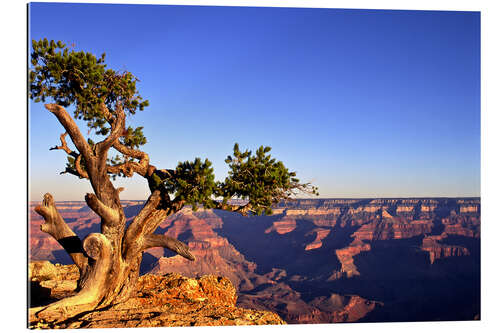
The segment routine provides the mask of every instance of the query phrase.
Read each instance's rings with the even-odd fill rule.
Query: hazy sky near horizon
[[[261,145],[271,145],[273,155],[284,162],[303,181],[312,182],[319,187],[321,197],[379,197],[480,196],[480,14],[476,12],[410,11],[229,7],[31,3],[29,7],[30,39],[46,38],[76,44],[76,48],[99,55],[105,51],[109,68],[129,70],[140,79],[138,86],[142,96],[150,100],[150,106],[127,122],[133,126],[143,126],[148,142],[143,148],[150,155],[151,163],[161,168],[174,168],[179,161],[208,157],[213,163],[217,179],[223,179],[228,171],[224,161],[236,141],[243,148],[254,150]],[[40,200],[45,192],[51,192],[57,200],[82,200],[85,193],[91,191],[87,182],[70,175],[59,175],[67,160],[64,152],[47,150],[59,142],[59,135],[65,131],[54,117],[39,104],[30,102],[29,141],[30,200]],[[140,176],[115,182],[126,189],[120,196],[124,199],[145,199],[148,194],[147,184]]]

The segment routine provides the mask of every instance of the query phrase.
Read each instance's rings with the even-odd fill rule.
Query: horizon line
[[[286,200],[281,200],[280,202],[286,201],[303,200],[370,200],[383,200],[406,199],[481,199],[481,195],[478,196],[417,196],[413,197],[409,196],[395,197],[319,197],[307,198],[303,197],[299,198],[294,198]],[[85,202],[85,200],[55,200],[55,202]],[[120,201],[146,201],[147,199],[120,199]],[[42,200],[29,200],[29,202],[42,202]],[[235,200],[245,201],[245,199],[230,199]],[[219,198],[215,200],[220,200]]]

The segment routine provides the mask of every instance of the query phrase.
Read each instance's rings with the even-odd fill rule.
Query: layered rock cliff
[[[144,254],[142,273],[152,272],[156,274],[179,273],[195,279],[207,274],[226,276],[237,289],[239,306],[275,311],[289,323],[396,320],[432,320],[436,318],[473,318],[478,312],[480,217],[480,199],[421,198],[415,199],[322,199],[300,200],[277,204],[272,216],[255,216],[244,218],[237,214],[214,210],[183,210],[163,222],[157,232],[179,239],[187,243],[198,260],[189,262],[163,249],[150,249]],[[36,230],[38,226],[36,218],[31,220],[31,243],[30,258],[69,263],[69,259],[49,237]],[[99,220],[82,204],[76,209],[77,203],[64,203],[62,214],[80,237],[97,230]],[[129,219],[140,211],[141,202],[130,202],[124,211]],[[468,294],[460,300],[449,295]],[[333,302],[339,296],[344,302]],[[423,308],[434,310],[419,312]],[[442,305],[436,309],[434,303]]]
[[[455,256],[466,256],[471,255],[469,251],[466,247],[457,245],[448,245],[441,242],[449,236],[444,232],[440,235],[432,236],[427,236],[423,239],[422,244],[422,250],[429,252],[429,257],[431,265],[438,259]]]

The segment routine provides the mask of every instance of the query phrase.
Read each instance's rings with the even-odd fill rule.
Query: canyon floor
[[[206,275],[226,277],[235,286],[237,295],[236,307],[276,313],[288,323],[311,323],[464,320],[480,319],[480,198],[435,198],[397,199],[301,199],[276,205],[273,215],[245,217],[224,211],[184,209],[163,222],[157,231],[187,243],[198,260],[190,262],[164,249],[154,248],[144,254],[141,270],[143,274],[162,276],[173,273],[199,279]],[[40,230],[41,218],[33,211],[36,201],[30,204],[29,260],[48,260],[53,263],[70,264],[71,260],[58,243]],[[82,202],[57,202],[57,206],[70,227],[82,238],[92,232],[99,232],[99,218]],[[122,201],[128,220],[136,215],[142,206],[141,201]]]

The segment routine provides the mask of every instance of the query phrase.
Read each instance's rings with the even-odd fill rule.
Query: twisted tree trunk
[[[90,207],[102,215],[110,214],[106,218],[110,219],[115,218],[119,222],[113,228],[106,223],[107,227],[103,228],[102,233],[93,233],[87,236],[83,242],[74,234],[64,221],[58,211],[50,194],[45,195],[41,206],[35,208],[36,212],[44,217],[45,223],[41,225],[41,230],[49,233],[64,247],[80,270],[80,277],[78,281],[78,291],[75,296],[69,297],[43,307],[34,308],[30,309],[30,321],[42,320],[48,322],[60,322],[84,312],[98,309],[127,300],[134,291],[138,277],[143,252],[152,247],[163,247],[168,248],[190,260],[194,260],[194,256],[189,251],[187,245],[173,238],[152,233],[156,228],[174,209],[158,209],[153,207],[159,203],[160,195],[159,191],[153,194],[125,233],[123,229],[125,218],[122,210],[116,215],[109,210],[93,195],[87,193],[86,200]]]
[[[111,135],[91,148],[82,136],[73,120],[60,105],[45,105],[58,119],[69,134],[79,153],[72,152],[67,146],[62,134],[61,139],[62,146],[55,149],[62,149],[73,156],[78,156],[75,173],[80,177],[89,179],[95,194],[88,193],[85,197],[87,204],[101,219],[101,233],[92,233],[82,241],[67,225],[56,208],[52,195],[47,193],[44,197],[41,205],[34,210],[44,218],[45,223],[41,225],[41,230],[48,233],[57,240],[69,254],[80,270],[77,294],[46,306],[30,309],[30,321],[41,320],[49,322],[60,322],[84,312],[95,310],[127,300],[134,290],[138,278],[143,252],[151,247],[166,247],[190,260],[194,260],[194,256],[189,251],[187,245],[175,239],[153,233],[168,216],[183,208],[183,202],[171,202],[167,193],[157,190],[153,192],[141,211],[125,231],[126,219],[119,198],[120,189],[115,189],[109,178],[109,167],[106,163],[108,149],[115,144],[119,145],[118,140],[125,124],[123,110],[117,109],[116,116],[112,121]],[[146,177],[152,176],[156,168],[149,166],[148,159],[144,158],[146,162],[127,166]],[[83,156],[85,170],[79,165]]]

